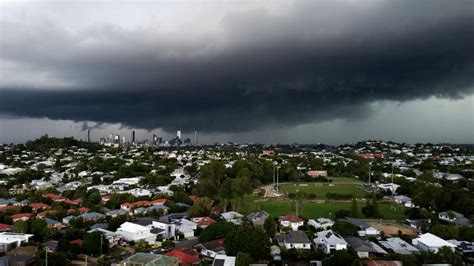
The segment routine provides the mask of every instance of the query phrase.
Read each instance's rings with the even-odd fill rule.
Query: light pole
[[[279,194],[279,170],[280,166],[278,165],[276,169],[276,184],[277,194]]]

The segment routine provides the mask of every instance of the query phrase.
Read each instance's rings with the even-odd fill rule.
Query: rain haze
[[[474,143],[474,1],[344,1],[161,1],[151,2],[79,1],[72,3],[57,1],[2,1],[0,19],[0,143],[18,143],[47,134],[54,136],[71,136],[84,139],[89,128],[93,141],[112,132],[127,136],[135,129],[139,139],[151,138],[152,134],[170,138],[179,129],[190,136],[198,130],[200,142],[317,143],[341,144],[366,139],[381,139],[412,143],[427,142]]]

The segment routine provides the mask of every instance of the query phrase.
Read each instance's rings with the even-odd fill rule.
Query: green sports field
[[[247,199],[248,204],[246,205],[245,212],[248,213],[260,210],[265,210],[275,217],[290,214],[296,214],[295,202],[284,199],[279,199],[274,198],[270,199],[258,200],[251,201]],[[349,210],[351,209],[351,202],[333,201],[330,202],[326,201],[311,201],[303,203],[303,210],[300,209],[299,214],[300,216],[304,216],[309,218],[328,217],[334,217],[335,212],[342,209]],[[378,204],[380,213],[383,215],[383,219],[405,219],[404,210],[399,205],[389,202],[381,202]],[[364,218],[360,211],[365,205],[365,201],[358,201],[359,217]]]
[[[329,183],[315,183],[317,182],[309,183],[301,183],[281,184],[279,190],[286,194],[290,193],[294,193],[298,191],[303,191],[307,193],[312,193],[316,194],[317,198],[324,199],[327,193],[349,194],[353,194],[357,198],[364,198],[367,193],[362,189],[362,184],[359,180],[355,179],[347,178],[333,178],[333,182]]]

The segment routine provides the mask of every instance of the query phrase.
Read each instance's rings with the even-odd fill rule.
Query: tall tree
[[[358,216],[358,208],[357,201],[354,197],[352,200],[351,213],[351,217],[355,217],[354,218]]]
[[[255,260],[267,259],[270,253],[270,249],[271,243],[267,234],[263,230],[262,228],[254,227],[242,227],[229,233],[225,240],[225,246],[226,254],[233,256],[237,255],[240,251],[248,254]]]

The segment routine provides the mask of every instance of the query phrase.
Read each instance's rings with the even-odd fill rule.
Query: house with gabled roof
[[[325,254],[329,254],[334,251],[347,249],[348,245],[348,243],[339,235],[333,231],[331,230],[324,230],[326,231],[322,231],[315,233],[316,238],[313,240],[316,248],[322,250]]]

